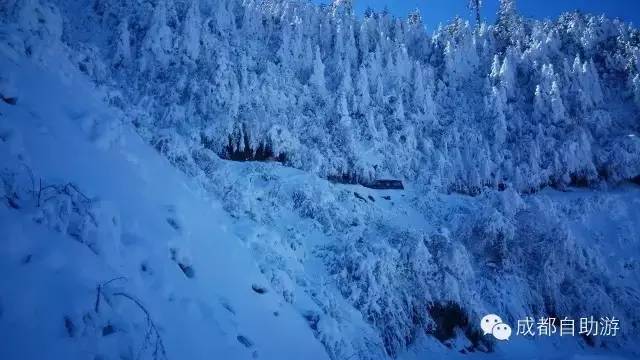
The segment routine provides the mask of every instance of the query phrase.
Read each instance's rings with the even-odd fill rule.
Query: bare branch
[[[145,342],[143,346],[143,351],[145,349],[147,344],[150,343],[150,332],[154,333],[155,337],[155,341],[153,355],[153,359],[167,359],[166,352],[162,338],[156,325],[153,321],[150,314],[146,308],[139,300],[132,296],[126,293],[122,292],[117,292],[112,294],[114,296],[118,296],[126,298],[132,302],[145,314],[147,323],[148,324],[147,333],[145,336]]]

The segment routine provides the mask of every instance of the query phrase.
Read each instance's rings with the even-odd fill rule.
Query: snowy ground
[[[168,358],[203,359],[215,356],[229,359],[270,358],[327,359],[326,354],[299,313],[272,291],[260,294],[251,288],[269,288],[268,281],[259,271],[246,248],[229,227],[230,217],[196,186],[147,145],[128,127],[119,128],[116,143],[102,137],[101,124],[117,123],[118,114],[107,109],[90,94],[95,90],[69,72],[63,79],[26,62],[16,63],[3,54],[1,67],[14,75],[20,95],[18,105],[0,104],[0,142],[5,196],[10,196],[9,187],[14,186],[17,196],[16,207],[0,205],[1,237],[0,264],[4,279],[0,284],[0,359],[138,358],[139,353],[149,357],[156,349],[156,333],[144,340],[151,320],[157,329]],[[44,187],[72,183],[83,195],[77,196],[74,190],[54,196],[54,192],[45,190],[39,208],[31,184],[31,177]],[[77,197],[91,198],[86,213],[77,208]],[[191,268],[191,279],[181,270],[180,263]],[[104,284],[101,289],[100,306],[96,306],[99,284]],[[145,310],[131,300],[136,299]]]
[[[468,345],[461,339],[449,348],[430,337],[419,335],[409,350],[397,355],[404,360],[431,358],[637,359],[637,333],[629,324],[638,319],[640,212],[640,190],[635,184],[613,189],[554,191],[522,197],[510,193],[494,194],[480,202],[468,196],[426,193],[409,185],[406,191],[377,191],[354,185],[333,184],[310,174],[273,163],[234,163],[207,156],[195,178],[181,173],[136,134],[125,115],[102,103],[103,94],[60,56],[43,54],[37,64],[5,46],[0,51],[1,74],[10,74],[17,104],[0,103],[0,162],[4,200],[0,208],[0,267],[0,359],[109,359],[114,358],[222,359],[388,359],[379,330],[383,324],[370,324],[364,314],[377,304],[362,304],[362,297],[384,293],[403,279],[385,273],[384,264],[368,258],[383,283],[375,294],[344,282],[351,275],[331,266],[334,254],[326,249],[360,239],[386,239],[408,231],[408,239],[432,239],[439,235],[456,240],[437,258],[439,278],[425,286],[424,301],[447,299],[459,301],[475,314],[499,310],[515,316],[539,299],[531,285],[539,280],[520,277],[515,271],[499,281],[488,275],[498,262],[485,262],[476,246],[473,223],[507,221],[496,227],[497,234],[510,228],[515,235],[505,244],[510,250],[529,249],[522,234],[532,220],[551,224],[553,219],[562,219],[566,240],[548,253],[587,252],[580,259],[599,261],[588,265],[608,273],[577,280],[594,281],[587,289],[611,291],[592,301],[603,308],[613,299],[610,309],[623,319],[621,340],[599,348],[587,347],[580,339],[527,341],[520,338],[496,346],[494,353],[463,354],[459,351]],[[401,247],[387,250],[382,242],[375,249],[394,260]],[[494,217],[476,217],[492,206],[501,211]],[[583,269],[576,258],[567,270]],[[511,267],[527,261],[524,253],[517,264],[506,262]],[[532,254],[547,254],[533,248]],[[581,294],[571,294],[572,302]]]
[[[487,209],[468,196],[434,194],[422,198],[415,189],[378,191],[355,185],[333,184],[296,170],[285,168],[277,164],[237,163],[221,161],[211,177],[225,207],[233,216],[238,237],[250,245],[254,257],[276,291],[295,305],[299,293],[308,293],[323,308],[332,305],[341,285],[319,263],[315,249],[363,234],[362,228],[375,227],[380,221],[419,233],[436,233],[444,228],[455,234],[465,234],[468,222],[476,221],[474,215]],[[624,334],[619,335],[620,343],[597,344],[595,348],[587,345],[580,337],[565,339],[554,338],[531,340],[515,336],[512,341],[497,344],[493,353],[459,351],[470,345],[466,339],[454,342],[452,347],[445,346],[433,338],[421,336],[407,352],[399,355],[400,359],[420,359],[429,354],[429,358],[486,358],[509,359],[525,356],[532,359],[631,359],[638,356],[634,349],[637,336],[632,324],[639,314],[633,309],[625,315],[622,309],[637,301],[638,267],[638,249],[640,190],[636,185],[626,185],[619,188],[597,190],[571,189],[565,191],[545,190],[538,194],[513,200],[506,194],[503,206],[517,210],[528,209],[516,221],[516,238],[518,242],[534,239],[540,242],[531,246],[550,247],[539,254],[556,254],[568,264],[578,261],[584,251],[594,272],[603,271],[612,292],[621,296],[602,300],[596,286],[591,288],[589,275],[577,279],[578,287],[584,287],[585,303],[604,301],[614,314],[623,319]],[[512,314],[511,322],[531,314],[523,310],[534,297],[535,288],[528,287],[535,279],[524,280],[512,275],[497,279],[481,274],[496,265],[478,266],[483,262],[473,259],[472,285],[442,285],[440,296],[466,301],[466,291],[472,291],[471,301],[477,301],[478,312],[491,311],[497,307]],[[321,329],[320,337],[329,348],[353,347],[356,354],[361,347],[370,348],[370,343],[357,343],[363,336],[372,336],[368,341],[381,342],[377,334],[363,333],[356,338],[345,332],[345,327],[365,329],[358,314],[343,312],[353,306],[339,299],[337,314],[329,311],[321,322],[331,322],[333,329]],[[545,244],[543,239],[535,239],[546,227],[553,228],[558,220],[568,241],[560,245]],[[551,277],[562,275],[542,259],[530,271]],[[310,198],[314,211],[310,216],[304,206],[298,208],[290,197],[299,192]],[[505,297],[499,300],[482,298],[484,289],[495,286],[489,294]],[[449,258],[453,267],[470,266],[454,256]],[[532,261],[522,256],[514,265],[523,267]],[[469,256],[475,257],[472,244],[465,244]],[[384,354],[376,352],[371,358],[384,358]],[[383,237],[390,235],[382,229],[378,234]],[[533,228],[531,239],[525,236]],[[568,299],[575,294],[565,294]],[[567,266],[568,273],[574,270]]]

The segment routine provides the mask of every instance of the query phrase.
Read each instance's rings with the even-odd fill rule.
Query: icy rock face
[[[35,249],[47,235],[76,242],[64,248],[81,262],[49,243],[41,247],[46,259],[35,274],[56,270],[55,283],[72,288],[73,306],[55,303],[47,325],[81,341],[95,356],[146,357],[202,358],[215,353],[224,357],[383,359],[444,351],[430,336],[458,352],[501,350],[500,346],[478,334],[477,321],[487,313],[498,313],[511,324],[526,316],[615,316],[624,322],[622,337],[602,340],[610,347],[633,352],[638,332],[640,190],[624,181],[640,176],[638,30],[616,20],[568,13],[553,21],[538,22],[521,18],[507,0],[496,24],[474,27],[458,19],[428,36],[417,13],[407,21],[379,13],[355,18],[347,0],[322,9],[300,1],[160,1],[144,2],[33,0],[0,4],[1,95],[17,94],[17,104],[0,103],[4,221],[30,225],[11,226],[5,267],[20,281],[19,263],[35,261],[19,239],[32,237]],[[381,178],[403,178],[406,190],[373,190],[357,185]],[[0,297],[0,319],[18,303]],[[96,293],[111,306],[97,312]],[[73,271],[84,266],[93,270],[76,278]],[[176,176],[158,154],[183,173]],[[279,336],[298,339],[289,348]],[[77,354],[60,344],[59,354]],[[259,160],[264,162],[232,162],[224,159]],[[33,302],[37,309],[47,309],[48,304]],[[45,152],[39,139],[54,150]],[[79,156],[85,152],[100,162]],[[216,341],[198,335],[212,333]],[[24,322],[28,313],[15,315]]]

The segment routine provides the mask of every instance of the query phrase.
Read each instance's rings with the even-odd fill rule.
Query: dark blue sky
[[[596,14],[604,14],[610,17],[617,17],[632,23],[637,27],[640,22],[640,0],[516,0],[517,7],[520,13],[527,17],[543,19],[556,17],[563,12],[578,9],[584,12]],[[446,23],[457,15],[471,18],[467,7],[468,0],[354,0],[356,12],[361,15],[368,6],[376,10],[382,10],[386,6],[394,15],[404,17],[411,10],[418,8],[421,12],[425,23],[430,32],[440,23]],[[483,0],[484,4],[483,11],[483,18],[491,21],[495,20],[495,15],[499,0]],[[317,3],[328,3],[332,0],[311,0]]]

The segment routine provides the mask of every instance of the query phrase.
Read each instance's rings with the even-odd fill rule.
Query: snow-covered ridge
[[[18,99],[15,105],[0,101],[0,131],[3,181],[2,238],[8,241],[0,261],[9,278],[0,291],[0,333],[10,346],[0,347],[1,358],[41,358],[47,349],[57,358],[158,358],[164,348],[168,358],[367,359],[454,357],[462,352],[494,350],[487,356],[513,358],[533,350],[558,351],[556,340],[500,344],[478,337],[474,325],[485,312],[499,312],[508,322],[529,315],[612,315],[623,320],[623,333],[616,339],[595,339],[596,349],[577,338],[562,342],[565,351],[593,354],[606,345],[606,355],[637,356],[639,285],[640,193],[637,186],[618,182],[638,176],[638,65],[637,32],[617,21],[570,14],[553,23],[532,23],[506,12],[501,24],[476,31],[459,20],[427,37],[415,13],[407,22],[381,15],[358,21],[342,8],[318,8],[298,1],[159,1],[151,3],[100,1],[13,1],[2,4],[0,93]],[[363,178],[393,175],[406,180],[407,191],[376,191],[356,185],[332,184],[323,177],[344,172]],[[225,150],[244,151],[245,140],[255,150],[260,144],[286,156],[286,164],[222,161]],[[443,305],[461,309],[469,324],[450,329],[454,338],[440,334],[436,308]],[[594,189],[547,190],[524,195],[545,185],[591,185]],[[38,329],[32,313],[49,315]]]

